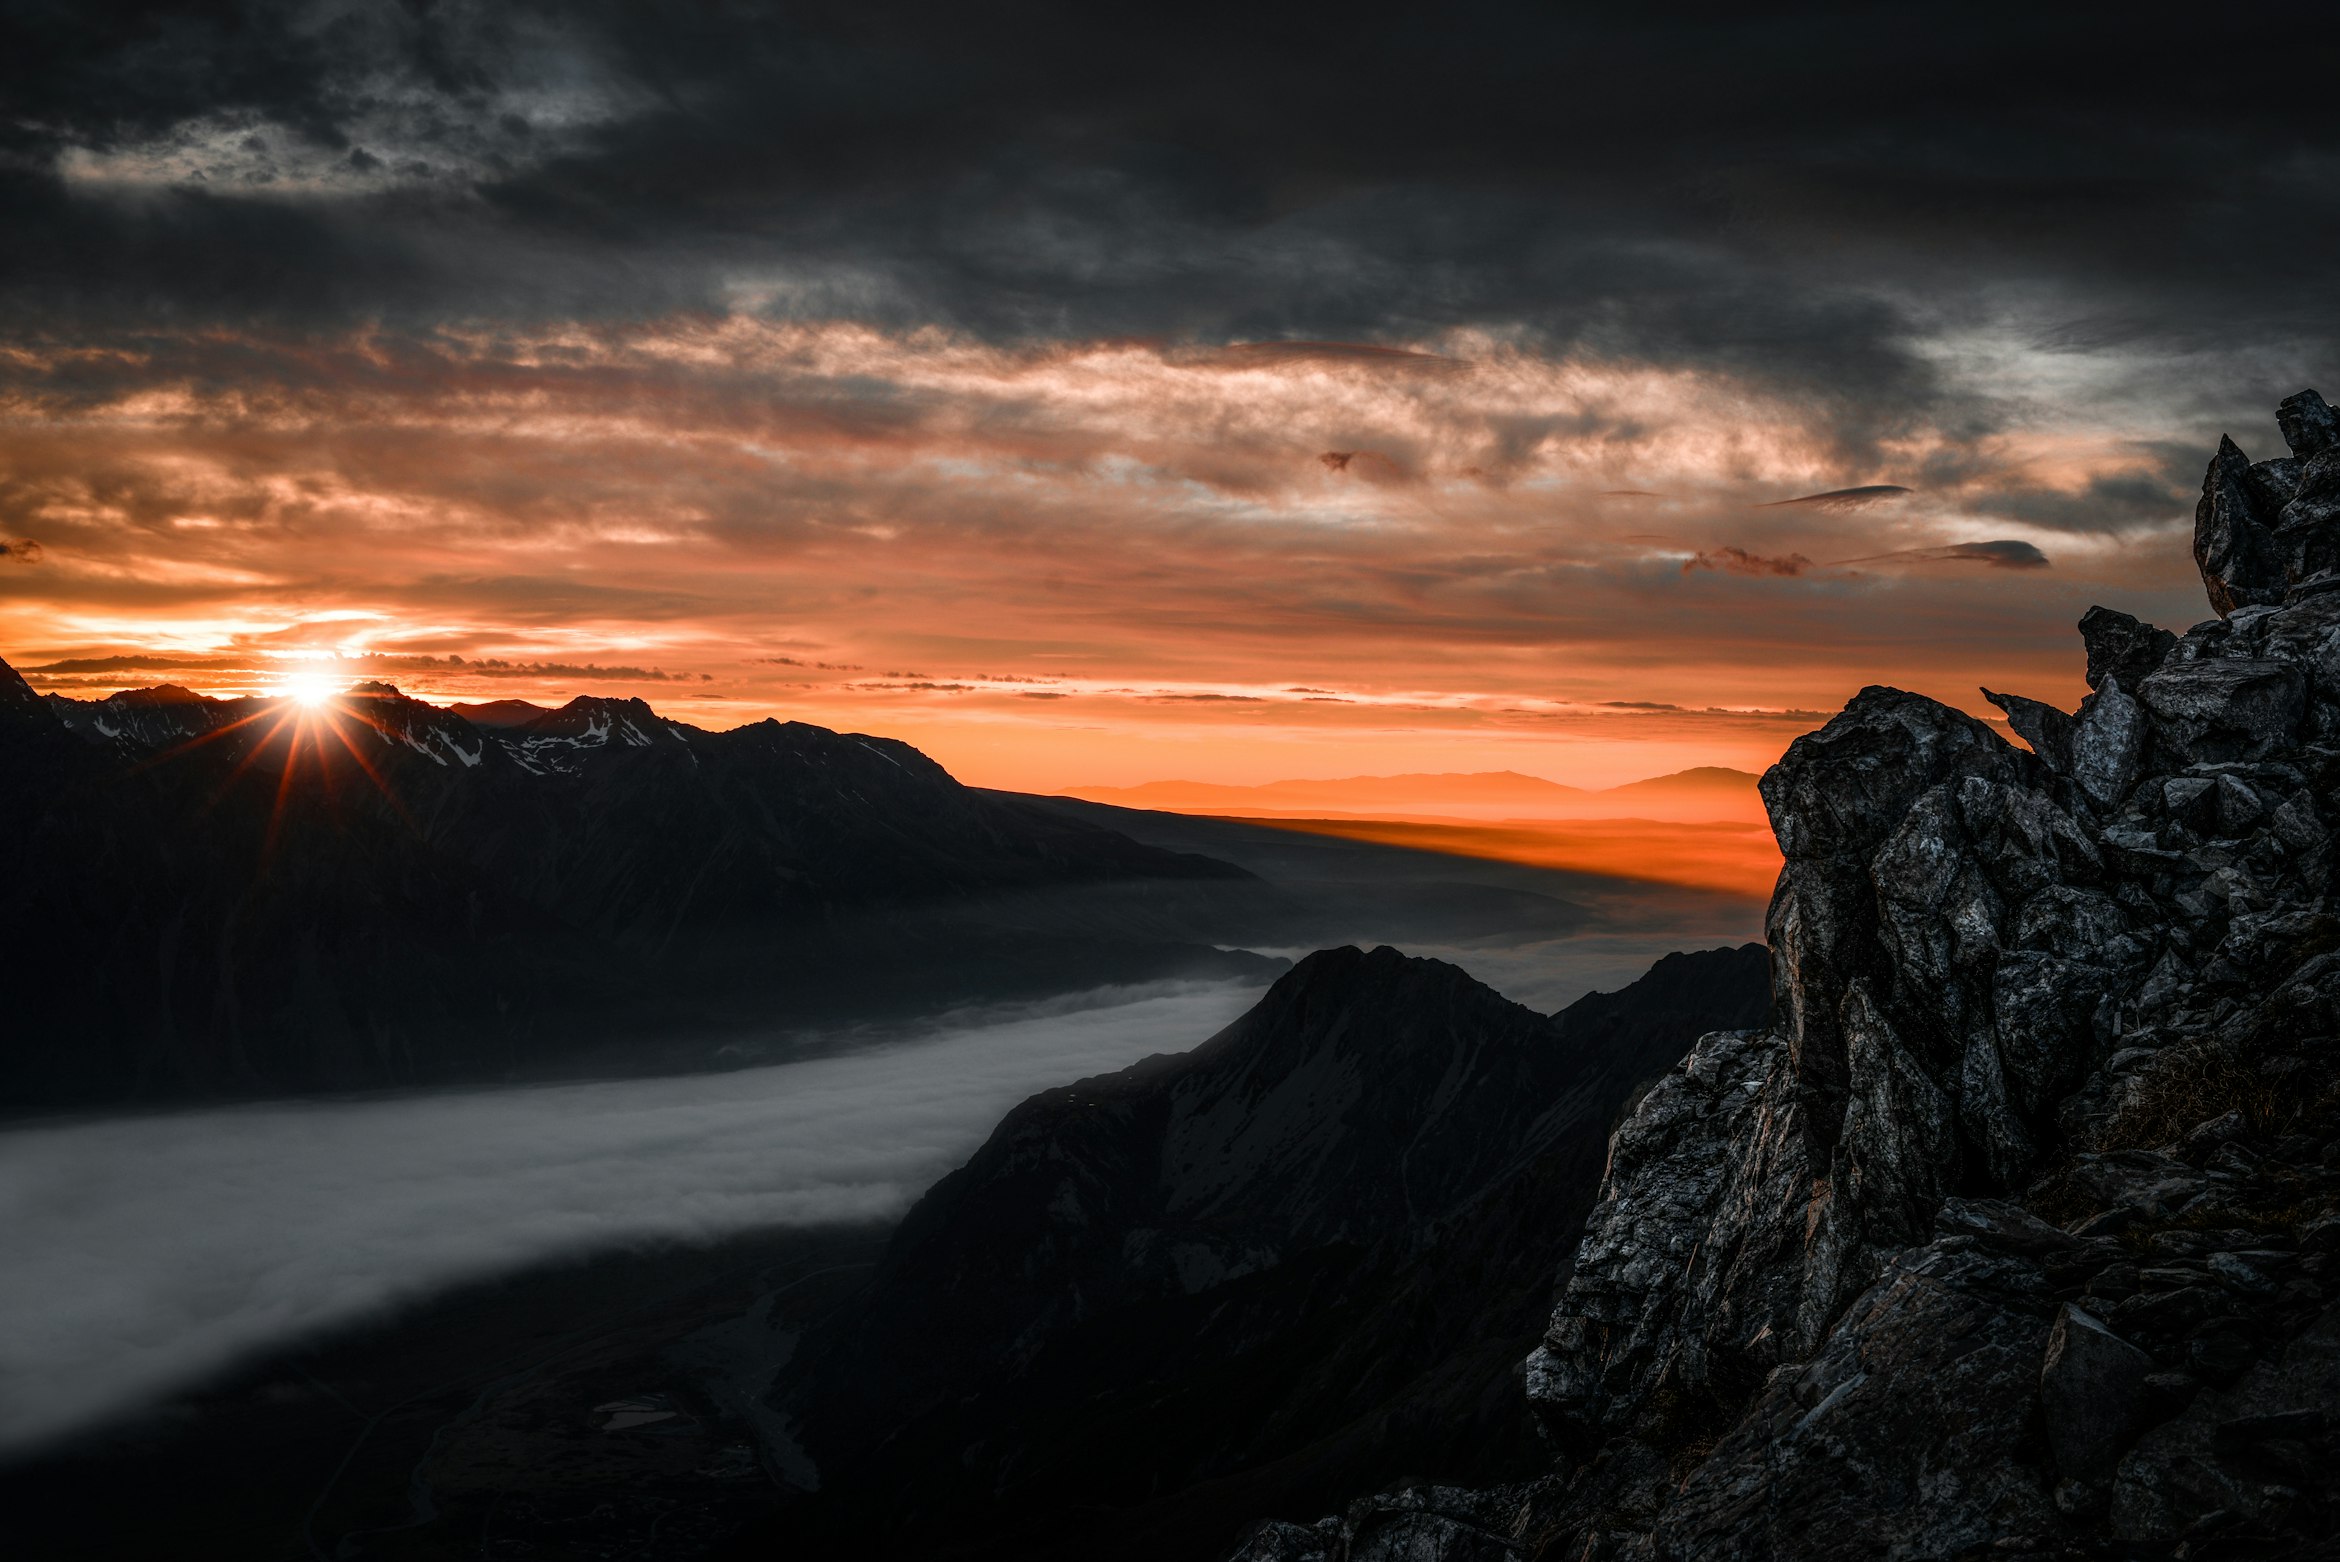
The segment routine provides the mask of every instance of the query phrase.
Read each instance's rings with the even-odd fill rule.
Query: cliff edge
[[[2077,712],[1992,693],[2029,751],[1934,700],[1870,687],[1764,776],[1761,789],[1786,861],[1767,920],[1776,1008],[1769,1030],[1706,1037],[1616,1132],[1601,1193],[1524,1386],[1556,1457],[1544,1478],[1485,1491],[1419,1486],[1364,1499],[1316,1524],[1267,1523],[1238,1555],[1250,1562],[2009,1556],[2326,1557],[2340,1525],[2340,1312],[2326,1295],[2340,1238],[2340,907],[2332,895],[2340,780],[2340,427],[2312,390],[2277,411],[2290,456],[2254,463],[2222,439],[2197,509],[2195,555],[2216,617],[2177,636],[2100,607],[2081,620],[2091,693]]]

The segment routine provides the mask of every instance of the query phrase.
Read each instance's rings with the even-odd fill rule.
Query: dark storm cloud
[[[1967,497],[1974,507],[1994,517],[2060,531],[2122,534],[2190,518],[2202,479],[2203,457],[2199,451],[2184,450],[2120,471],[2097,474],[2077,490],[2034,489],[2018,485],[1980,488]]]
[[[2306,44],[2283,74],[2265,70],[2253,20],[2033,7],[1570,16],[1525,6],[1469,5],[1370,29],[1239,8],[1146,13],[1029,5],[428,7],[253,5],[117,14],[54,3],[23,12],[6,65],[4,317],[20,332],[261,321],[300,327],[606,317],[734,307],[959,328],[998,338],[1127,336],[1371,344],[1490,324],[1552,349],[1723,369],[1807,397],[1855,453],[1921,422],[1981,437],[2011,415],[1912,342],[1988,324],[1992,288],[2029,290],[2028,344],[2043,352],[2215,352],[2225,371],[2167,388],[2195,416],[2236,416],[2332,349],[2340,130],[2316,102]],[[2296,37],[2296,13],[2270,13],[2265,36]]]

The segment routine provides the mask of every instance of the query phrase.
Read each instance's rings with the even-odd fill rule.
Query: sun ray
[[[341,729],[339,724],[328,716],[324,723],[385,800],[409,827],[419,830],[419,825],[382,774]],[[361,710],[346,711],[375,732],[386,731]]]
[[[298,766],[301,732],[298,726],[293,726],[284,763],[260,849],[259,865],[263,873],[273,861],[282,824],[294,786]]]
[[[185,756],[202,747],[226,737],[232,733],[267,717],[281,715],[280,711],[270,707],[239,718],[223,726],[162,750],[135,765],[129,773],[137,774],[173,759]]]

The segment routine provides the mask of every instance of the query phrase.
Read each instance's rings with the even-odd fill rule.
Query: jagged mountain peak
[[[138,689],[118,691],[108,696],[103,703],[120,706],[179,706],[212,703],[211,698],[176,684],[165,683]]]
[[[52,727],[56,720],[40,696],[6,660],[0,660],[0,720]]]
[[[567,701],[551,714],[605,714],[621,712],[641,718],[657,718],[657,713],[643,697],[634,696],[579,695]]]
[[[1523,1138],[1527,1122],[1542,1111],[1565,1061],[1549,1020],[1493,991],[1451,964],[1380,947],[1365,952],[1352,947],[1314,953],[1276,983],[1252,1011],[1195,1053],[1193,1066],[1173,1090],[1162,1157],[1173,1211],[1196,1218],[1255,1218],[1265,1210],[1288,1231],[1323,1240],[1435,1219],[1487,1178],[1486,1157]]]
[[[476,726],[491,730],[503,730],[522,726],[549,713],[546,708],[523,700],[511,698],[480,703],[456,703],[449,708]]]
[[[695,730],[661,716],[642,698],[587,695],[573,698],[560,707],[510,729],[509,736],[532,747],[549,741],[588,746],[650,747],[664,740],[682,737],[683,730]]]
[[[2340,581],[2340,439],[2333,411],[2316,391],[2307,388],[2281,402],[2275,418],[2291,455],[2253,463],[2232,438],[2223,434],[2205,476],[2195,518],[2194,557],[2212,608],[2224,619],[2246,608],[2278,604],[2300,589],[2320,589]]]
[[[911,1550],[941,1534],[973,1556],[1186,1555],[1233,1534],[1244,1516],[1204,1482],[1267,1462],[1304,1486],[1345,1465],[1392,1472],[1466,1448],[1514,1459],[1533,1440],[1523,1419],[1486,1408],[1513,1381],[1507,1340],[1529,1338],[1550,1300],[1539,1240],[1565,1239],[1587,1206],[1610,1122],[1629,1093],[1706,1028],[1759,1022],[1767,1005],[1760,947],[1679,956],[1640,982],[1546,1018],[1509,1001],[1447,962],[1346,945],[1306,956],[1240,1019],[1194,1050],[1040,1093],[1011,1112],[973,1158],[923,1197],[902,1225],[866,1295],[802,1345],[777,1397],[821,1467],[822,1498],[789,1514],[788,1543],[835,1534],[844,1550]],[[1117,1545],[1089,1525],[1119,1502],[1138,1505]],[[972,1537],[1004,1517],[1014,1541],[988,1548]],[[1110,1483],[1090,1476],[1100,1458],[1119,1464]]]

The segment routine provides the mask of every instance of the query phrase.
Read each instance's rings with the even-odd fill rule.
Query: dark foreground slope
[[[716,734],[662,719],[639,701],[581,700],[519,726],[490,729],[373,684],[315,711],[277,700],[214,701],[163,688],[87,703],[41,698],[0,664],[0,942],[11,960],[10,1014],[0,1045],[0,1111],[135,1100],[493,1078],[563,1066],[654,1065],[657,1039],[734,1035],[1173,975],[1268,976],[1279,966],[1115,915],[1137,885],[1173,901],[1258,891],[1240,868],[1152,847],[1011,797],[969,790],[907,744],[774,721]]]
[[[1525,1385],[1559,1459],[1529,1483],[1384,1491],[1314,1525],[1268,1524],[1241,1551],[1252,1562],[1587,1558],[2331,1557],[2340,1543],[2340,1044],[2340,919],[2333,829],[2340,824],[2340,427],[2310,392],[2277,414],[2293,456],[2253,464],[2223,441],[2197,512],[2196,557],[2218,617],[2177,636],[2098,607],[2081,620],[2092,693],[2076,714],[2000,695],[2030,753],[1932,700],[1875,687],[1791,749],[1762,785],[1787,862],[1769,919],[1777,1017],[1767,1033],[1705,1039],[1619,1130],[1600,1202],[1574,1255]]]
[[[1761,947],[1669,957],[1623,992],[1592,995],[1552,1019],[1510,1003],[1451,966],[1382,950],[1331,949],[1303,960],[1245,1017],[1198,1050],[1044,1093],[1016,1109],[968,1165],[938,1184],[906,1218],[866,1296],[804,1342],[774,1397],[818,1473],[819,1493],[791,1505],[739,1554],[999,1556],[1179,1556],[1229,1542],[1253,1513],[1408,1473],[1521,1468],[1535,1460],[1533,1431],[1517,1396],[1516,1362],[1551,1304],[1550,1252],[1566,1245],[1589,1207],[1610,1126],[1629,1095],[1707,1030],[1759,1024],[1769,1006]]]

